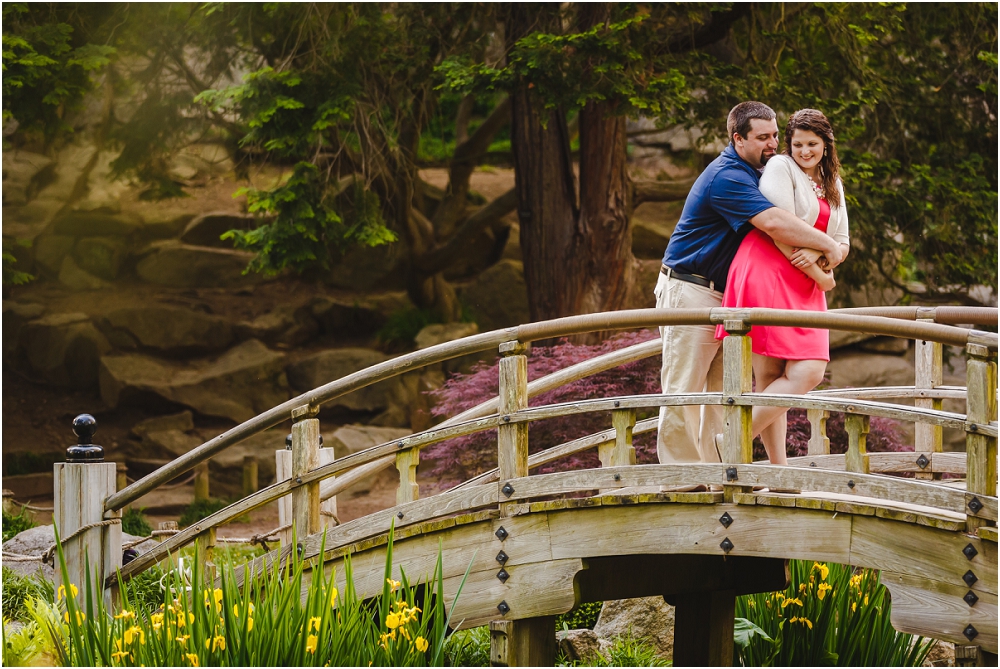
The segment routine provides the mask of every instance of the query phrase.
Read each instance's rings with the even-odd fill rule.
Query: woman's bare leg
[[[753,412],[752,428],[754,436],[760,435],[770,462],[774,464],[786,464],[787,460],[785,456],[785,429],[784,421],[772,419],[770,424],[760,425],[759,412],[763,407],[754,407]],[[753,354],[752,363],[755,379],[755,392],[763,392],[775,381],[784,375],[786,360]]]
[[[785,362],[784,373],[765,387],[761,392],[781,394],[804,394],[812,390],[822,381],[826,366],[826,360],[790,360]],[[769,433],[768,437],[781,440],[774,448],[767,448],[769,458],[772,464],[787,464],[784,445],[786,407],[755,407],[753,411],[753,432],[757,434],[781,419],[780,434]]]

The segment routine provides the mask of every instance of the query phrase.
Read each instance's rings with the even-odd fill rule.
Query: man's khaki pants
[[[698,392],[720,392],[722,388],[722,364],[721,341],[715,338],[715,326],[661,326],[662,351],[661,386],[664,394],[684,394]],[[720,462],[721,458],[715,445],[715,435],[722,432],[723,423],[721,406],[693,406],[661,407],[659,419],[657,447],[660,464],[684,462]],[[670,278],[661,272],[655,291],[658,308],[676,309],[685,308],[711,308],[721,306],[722,294],[708,288]]]

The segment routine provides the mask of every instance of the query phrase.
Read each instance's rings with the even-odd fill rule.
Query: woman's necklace
[[[825,199],[825,190],[823,186],[816,183],[811,177],[809,179],[815,194],[819,199]]]

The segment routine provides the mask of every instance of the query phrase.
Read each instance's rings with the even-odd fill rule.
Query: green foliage
[[[269,191],[247,188],[240,189],[235,195],[247,195],[250,212],[266,212],[274,215],[274,221],[249,231],[231,230],[222,235],[222,239],[232,239],[236,247],[256,254],[247,269],[273,275],[287,268],[300,270],[312,267],[329,268],[332,247],[339,249],[351,243],[375,247],[395,240],[397,236],[384,225],[377,195],[356,184],[353,189],[352,206],[346,220],[335,211],[335,193],[329,191],[316,165],[300,161],[287,182]]]
[[[26,622],[29,618],[29,612],[27,605],[30,598],[34,597],[49,601],[53,601],[53,588],[51,582],[32,576],[23,576],[4,566],[2,570],[2,598],[3,614],[7,618]]]
[[[793,561],[790,565],[790,586],[785,592],[756,594],[739,597],[736,606],[737,626],[734,634],[736,662],[746,666],[921,666],[934,641],[897,632],[890,623],[891,605],[886,588],[879,583],[878,572],[865,569],[857,572],[850,566]]]
[[[5,666],[53,666],[57,664],[58,652],[55,645],[56,642],[49,630],[52,621],[50,588],[48,593],[49,599],[30,596],[25,603],[26,622],[20,630],[8,636],[7,629],[8,618],[4,618],[3,633],[3,662]]]
[[[139,509],[131,506],[126,508],[122,515],[122,531],[133,536],[150,536],[153,529],[143,513],[144,509]]]
[[[14,515],[10,514],[5,510],[2,513],[2,541],[6,542],[18,534],[37,525],[33,517],[26,508],[22,508],[18,514]]]
[[[595,653],[594,657],[585,661],[578,661],[567,666],[622,667],[661,667],[670,666],[670,662],[660,657],[650,643],[628,634],[613,638],[611,645],[608,649]]]
[[[591,602],[578,605],[567,613],[556,616],[556,627],[557,631],[562,630],[585,629],[594,629],[603,606],[603,602]]]
[[[67,111],[78,106],[84,94],[92,88],[90,73],[105,68],[116,49],[107,45],[85,44],[74,47],[72,39],[73,27],[64,22],[51,20],[44,7],[26,3],[4,3],[3,10],[2,63],[3,123],[15,118],[22,130],[40,130],[48,140],[60,132],[72,130],[63,120]]]
[[[147,615],[139,609],[124,587],[121,607],[108,611],[96,588],[89,583],[81,590],[61,591],[56,611],[64,622],[50,625],[63,653],[59,663],[71,666],[324,666],[442,666],[448,618],[443,593],[443,571],[440,555],[432,578],[425,584],[410,584],[404,572],[398,581],[392,579],[392,544],[389,540],[382,593],[363,602],[354,591],[350,562],[346,566],[346,588],[341,592],[336,587],[334,572],[306,571],[310,566],[292,554],[287,565],[277,564],[250,575],[238,588],[232,563],[221,564],[219,589],[205,582],[196,562],[189,583],[174,570],[169,573],[161,610]],[[60,564],[65,574],[65,563],[60,550]]]
[[[678,69],[666,66],[652,56],[651,44],[654,34],[642,25],[646,17],[639,13],[608,24],[601,23],[585,31],[563,35],[535,32],[519,40],[508,54],[506,67],[494,67],[471,63],[459,57],[446,60],[437,69],[448,88],[461,92],[509,90],[526,83],[542,99],[546,109],[582,107],[591,102],[612,102],[616,114],[636,116],[641,113],[657,115],[680,109],[690,102],[687,81]]]
[[[490,667],[490,633],[487,625],[454,632],[448,639],[444,650],[448,665],[454,667]]]
[[[3,457],[3,475],[8,476],[44,472],[51,472],[54,463],[63,459],[65,455],[53,452],[47,453],[37,453],[29,451],[5,453]]]
[[[14,241],[5,237],[3,241],[2,264],[2,286],[22,285],[31,281],[36,277],[28,273],[17,270],[14,266],[17,262],[17,258],[14,254],[12,244],[28,247],[32,246],[30,241],[20,240]]]
[[[165,600],[166,592],[161,583],[165,574],[159,566],[154,565],[132,578],[124,584],[127,599],[131,604],[136,612],[150,615],[162,606]]]
[[[385,323],[376,334],[378,341],[384,346],[391,349],[405,349],[413,346],[415,337],[422,329],[428,325],[441,322],[441,318],[431,310],[412,307],[395,311],[388,316]]]
[[[215,499],[202,499],[200,500],[195,500],[184,508],[178,521],[178,526],[182,528],[186,527],[207,517],[218,511],[224,509],[228,504],[225,500]]]

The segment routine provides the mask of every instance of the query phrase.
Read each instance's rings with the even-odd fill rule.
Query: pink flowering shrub
[[[660,355],[655,355],[580,380],[532,398],[528,405],[537,406],[624,395],[655,394],[660,392]],[[469,478],[497,465],[496,431],[490,430],[432,445],[423,451],[422,458],[430,468],[430,474],[446,485]],[[456,415],[497,396],[499,389],[497,364],[478,363],[468,374],[453,374],[440,389],[428,392],[434,401],[432,414],[439,419]],[[634,333],[624,333],[595,345],[579,345],[563,340],[553,346],[532,348],[528,358],[528,377],[530,381],[603,354],[656,338],[656,331],[647,330]],[[610,412],[595,412],[533,422],[529,428],[529,452],[534,453],[611,427]],[[867,450],[874,452],[913,450],[901,444],[897,423],[888,419],[872,418]],[[806,455],[810,429],[805,410],[792,410],[788,414],[788,455]],[[599,467],[596,448],[585,452],[564,458],[536,470],[542,472]],[[848,440],[842,414],[832,414],[827,423],[832,453],[845,453]],[[656,463],[656,435],[655,431],[634,437],[637,464]],[[767,458],[758,439],[754,451],[754,460]],[[655,408],[637,414],[637,421],[655,415]]]

